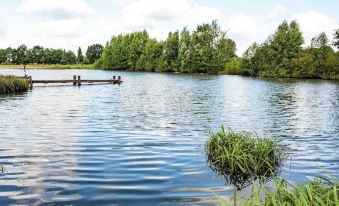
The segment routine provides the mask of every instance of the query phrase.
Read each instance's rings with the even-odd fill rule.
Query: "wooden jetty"
[[[28,80],[30,89],[32,89],[34,84],[38,83],[45,84],[54,83],[52,84],[59,83],[73,83],[73,85],[76,85],[81,86],[82,83],[107,83],[118,84],[120,85],[123,81],[121,80],[121,76],[118,76],[117,79],[114,75],[112,79],[105,80],[91,79],[81,79],[81,76],[79,76],[73,75],[73,79],[59,80],[34,80],[33,81],[32,76],[24,76],[19,78],[24,78]]]

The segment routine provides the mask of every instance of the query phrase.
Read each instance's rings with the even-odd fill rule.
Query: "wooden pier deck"
[[[28,76],[18,77],[20,78],[24,78],[28,80],[30,89],[34,88],[33,87],[33,84],[39,83],[43,84],[47,84],[51,83],[55,84],[60,83],[73,83],[73,85],[76,85],[81,86],[82,83],[107,83],[118,84],[120,85],[123,81],[121,80],[121,76],[118,76],[117,79],[114,75],[112,79],[101,80],[103,79],[81,79],[81,76],[79,76],[73,75],[73,79],[54,80],[34,80],[33,81],[32,76]]]

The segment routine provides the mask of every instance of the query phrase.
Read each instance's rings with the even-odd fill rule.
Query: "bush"
[[[28,82],[27,80],[22,78],[18,78],[14,76],[8,76],[0,75],[0,94],[8,94],[12,93],[21,92],[27,91],[29,87]]]
[[[228,62],[226,63],[222,72],[221,72],[222,74],[239,75],[248,75],[248,72],[243,68],[242,64],[242,60],[239,58],[235,58],[237,57],[233,58]]]
[[[280,146],[275,138],[261,138],[253,136],[249,133],[245,132],[240,132],[226,131],[221,126],[221,130],[215,133],[211,133],[210,137],[205,144],[205,151],[209,161],[211,168],[220,174],[224,175],[229,182],[235,184],[233,185],[239,184],[243,187],[243,184],[251,180],[264,177],[266,178],[271,176],[276,173],[279,166],[281,166],[285,158],[284,147]]]

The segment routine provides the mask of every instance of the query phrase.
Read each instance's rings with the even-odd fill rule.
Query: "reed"
[[[29,87],[28,81],[27,80],[22,78],[18,78],[14,76],[10,76],[0,75],[0,94],[9,94],[14,93],[27,91]]]
[[[239,205],[244,206],[272,206],[276,205],[311,206],[339,206],[339,181],[332,182],[318,178],[317,178],[312,181],[304,184],[294,184],[290,183],[285,180],[276,180],[275,185],[273,189],[268,187],[262,182],[257,186],[253,186],[253,187],[249,195],[246,197],[238,200]],[[221,201],[219,205],[232,205],[231,200]]]
[[[275,138],[260,138],[246,132],[225,131],[223,127],[221,127],[220,131],[211,134],[205,145],[205,151],[211,168],[220,174],[225,176],[229,182],[235,185],[242,185],[237,187],[239,190],[244,183],[258,178],[269,177],[276,173],[286,157],[283,146],[281,146]]]

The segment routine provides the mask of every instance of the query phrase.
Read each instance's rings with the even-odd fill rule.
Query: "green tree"
[[[155,39],[149,39],[149,40],[146,44],[142,55],[139,58],[136,63],[136,70],[143,71],[141,70],[150,71],[155,71],[157,68],[158,70],[158,65],[159,59],[162,54],[163,48],[162,49],[162,44]]]
[[[334,34],[333,43],[332,42],[333,46],[337,47],[338,50],[339,48],[339,29],[337,29]]]
[[[181,31],[179,41],[179,46],[178,57],[180,72],[182,72],[186,73],[191,71],[192,55],[191,55],[192,53],[190,49],[191,39],[190,33],[187,29],[186,27]]]
[[[84,57],[81,49],[79,46],[77,53],[76,61],[78,64],[82,64],[84,59]]]
[[[222,71],[226,63],[232,59],[235,55],[235,43],[231,40],[226,37],[226,32],[222,31],[216,21],[214,21],[210,24],[206,24],[198,25],[197,29],[193,32],[192,36],[190,49],[192,53],[192,71],[195,73],[217,73]]]
[[[5,63],[7,60],[7,56],[6,49],[0,49],[0,64]]]
[[[242,60],[242,66],[245,71],[247,71],[247,74],[251,76],[254,76],[258,74],[258,63],[256,60],[257,56],[256,55],[256,50],[258,49],[259,45],[255,42],[244,52]]]
[[[172,33],[171,31],[168,35],[168,36],[163,45],[163,50],[162,54],[163,58],[162,58],[164,62],[163,62],[161,67],[158,68],[159,71],[170,72],[179,71],[179,61],[178,57],[179,51],[179,34],[177,30],[176,32]]]
[[[94,44],[89,46],[88,47],[86,53],[86,57],[88,61],[88,63],[92,64],[93,63],[98,59],[99,59],[101,54],[102,54],[103,50],[103,46],[100,44]]]
[[[44,48],[41,46],[37,46],[39,45],[35,46],[34,46],[31,51],[31,62],[34,63],[43,63],[42,60],[44,53]]]
[[[27,46],[25,45],[21,45],[17,48],[16,52],[16,56],[15,63],[20,64],[26,64],[28,60],[27,59]]]
[[[285,20],[283,23],[279,25],[275,33],[271,36],[263,43],[260,45],[252,45],[247,51],[244,56],[244,62],[245,70],[249,71],[249,75],[271,76],[278,77],[292,77],[294,74],[294,59],[300,56],[303,50],[302,45],[304,42],[304,40],[298,24],[296,21],[292,21],[289,25]]]

